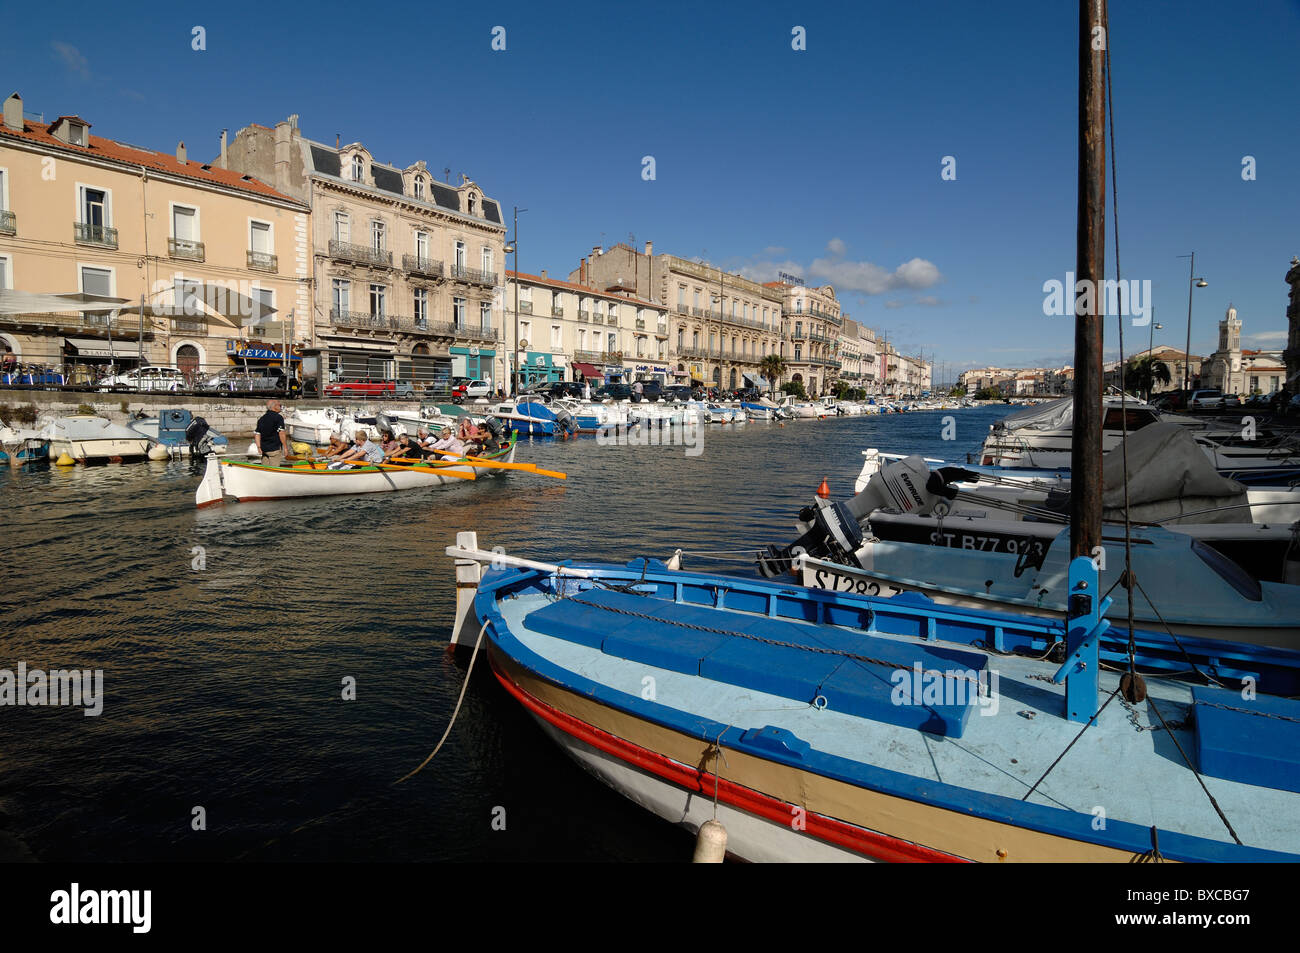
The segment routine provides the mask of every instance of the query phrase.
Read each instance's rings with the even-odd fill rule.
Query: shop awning
[[[575,362],[571,366],[584,376],[589,378],[604,377],[604,373],[592,364]]]
[[[125,347],[125,343],[115,351],[110,349],[109,344],[106,340],[92,339],[64,338],[65,345],[75,348],[79,356],[88,357],[100,357],[131,356]]]
[[[0,289],[0,314],[58,314],[79,311],[108,312],[118,310],[129,301],[125,299],[81,293],[52,294]]]

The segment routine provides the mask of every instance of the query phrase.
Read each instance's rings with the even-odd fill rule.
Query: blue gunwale
[[[513,634],[497,603],[501,597],[530,588],[549,591],[550,574],[542,570],[491,570],[479,585],[475,606],[479,620],[488,620],[492,644],[517,664],[559,687],[591,698],[601,704],[706,742],[714,742],[749,755],[903,799],[1061,837],[1143,855],[1152,849],[1152,832],[1148,827],[1111,818],[1103,831],[1091,830],[1094,816],[923,778],[814,750],[800,757],[751,744],[742,737],[749,727],[732,727],[702,716],[621,692],[559,666],[528,648]],[[1063,625],[1050,620],[987,613],[971,609],[798,589],[780,584],[706,574],[664,571],[638,560],[628,566],[568,561],[559,565],[595,572],[602,579],[673,587],[679,596],[683,586],[692,585],[775,595],[780,598],[814,604],[869,608],[878,620],[881,613],[919,619],[946,619],[974,625],[1040,632],[1043,638],[1065,635]],[[1299,855],[1158,829],[1160,851],[1167,859],[1191,862],[1295,862]],[[818,619],[825,620],[825,609],[819,609]],[[573,578],[565,586],[581,583]]]

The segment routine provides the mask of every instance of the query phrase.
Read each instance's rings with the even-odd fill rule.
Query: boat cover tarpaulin
[[[1032,428],[1038,430],[1047,430],[1070,429],[1073,417],[1073,399],[1068,397],[1017,411],[999,421],[999,426],[1007,430],[1016,430],[1026,428]]]
[[[1139,521],[1175,521],[1182,514],[1198,514],[1185,521],[1201,523],[1235,523],[1251,521],[1250,508],[1238,505],[1248,502],[1244,484],[1220,475],[1212,462],[1185,427],[1174,422],[1149,425],[1128,435],[1127,466],[1128,473],[1129,519]],[[1109,451],[1103,459],[1103,514],[1106,519],[1122,518],[1124,499],[1123,476],[1125,471],[1121,445]],[[1207,513],[1201,511],[1230,506],[1235,508]]]

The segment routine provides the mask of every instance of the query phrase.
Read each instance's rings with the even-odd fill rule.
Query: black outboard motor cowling
[[[789,573],[795,556],[804,554],[848,565],[856,564],[854,554],[863,545],[864,535],[858,520],[844,503],[820,500],[811,516],[812,528],[788,547],[781,548],[770,546],[758,555],[758,568],[764,577],[771,578]]]
[[[213,452],[214,447],[208,434],[211,428],[204,418],[196,416],[191,421],[185,432],[185,437],[188,444],[191,458]]]

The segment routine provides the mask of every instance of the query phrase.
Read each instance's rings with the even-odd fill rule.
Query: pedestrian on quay
[[[641,403],[644,390],[642,381],[638,379],[638,380],[634,382],[632,389],[634,403]]]
[[[590,381],[584,375],[582,384],[583,390],[583,399],[586,401],[590,401],[592,396],[592,391]]]
[[[255,440],[262,465],[280,466],[289,447],[289,441],[285,421],[281,414],[282,404],[278,399],[271,399],[266,402],[267,411],[258,419],[255,430]]]

